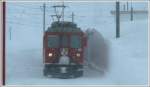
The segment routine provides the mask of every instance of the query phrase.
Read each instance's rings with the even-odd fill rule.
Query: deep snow
[[[85,73],[83,77],[74,79],[63,79],[45,78],[42,73],[43,69],[42,50],[42,39],[43,35],[42,28],[42,8],[41,10],[42,3],[20,3],[8,2],[7,5],[7,16],[6,20],[7,24],[6,35],[6,83],[9,85],[59,85],[63,84],[68,85],[106,85],[131,85],[135,84],[146,85],[148,82],[148,18],[147,14],[135,14],[134,21],[131,22],[129,16],[125,15],[121,17],[121,37],[117,39],[115,37],[115,16],[110,14],[110,11],[115,9],[115,2],[84,3],[64,3],[70,7],[66,11],[66,13],[74,11],[76,15],[75,17],[75,21],[84,31],[90,28],[89,30],[94,33],[89,38],[89,46],[91,53],[92,59],[93,64],[100,68],[101,72],[98,71],[91,67],[85,66]],[[108,59],[103,59],[99,58],[98,51],[101,51],[101,44],[100,46],[101,41],[105,41],[105,43],[107,50],[104,52],[107,54],[110,56],[104,57]],[[147,9],[147,2],[137,2],[133,3],[133,7],[138,10],[139,9]],[[47,7],[46,26],[47,27],[50,25],[51,21],[50,17],[52,9],[47,9],[54,4],[53,3],[47,4],[48,8]],[[12,29],[11,34],[11,41],[9,34],[10,29]],[[95,54],[93,53],[98,52]]]

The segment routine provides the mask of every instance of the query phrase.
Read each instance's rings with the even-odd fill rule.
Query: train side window
[[[48,47],[51,48],[58,48],[59,46],[59,36],[55,35],[49,35],[48,38]]]
[[[71,44],[70,44],[72,48],[81,48],[81,37],[78,35],[72,35],[71,38],[70,42],[71,40]]]

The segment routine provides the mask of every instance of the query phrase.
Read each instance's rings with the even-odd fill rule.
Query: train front
[[[81,30],[81,29],[76,26],[77,25],[71,22],[53,22],[52,24],[45,33],[44,36],[43,54],[44,58],[44,76],[48,76],[58,78],[72,78],[79,77],[83,75],[83,66],[84,52],[84,48],[86,44],[86,38],[84,34]]]

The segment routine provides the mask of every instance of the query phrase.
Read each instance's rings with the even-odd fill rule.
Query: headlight
[[[49,53],[48,56],[51,57],[54,55],[51,53]]]
[[[81,56],[80,53],[77,53],[76,56],[79,57]]]

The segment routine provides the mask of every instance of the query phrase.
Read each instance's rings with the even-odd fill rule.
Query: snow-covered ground
[[[129,15],[125,15],[121,16],[121,37],[117,39],[115,37],[115,16],[109,13],[110,11],[115,9],[115,2],[84,3],[64,3],[70,7],[66,11],[66,13],[71,13],[65,15],[71,15],[72,10],[75,14],[75,21],[78,25],[80,27],[85,31],[89,28],[94,28],[91,32],[95,32],[90,37],[88,42],[89,48],[93,53],[93,60],[94,64],[98,64],[97,66],[101,68],[102,64],[107,65],[107,67],[103,67],[104,72],[100,72],[85,66],[85,72],[83,77],[74,79],[61,79],[47,78],[43,76],[42,43],[43,34],[42,25],[42,3],[14,3],[9,2],[7,5],[7,16],[6,42],[6,84],[11,85],[59,85],[63,84],[68,85],[135,85],[146,85],[148,82],[148,14],[134,14],[134,21],[130,21]],[[106,43],[105,45],[107,46],[109,56],[105,58],[105,62],[100,60],[97,50],[99,50],[101,41],[103,41],[103,38]],[[48,3],[47,6],[46,27],[48,27],[52,21],[51,20],[50,16],[52,13],[52,8],[49,7],[56,3]],[[147,10],[147,2],[137,2],[132,4],[135,10],[142,9]],[[10,30],[11,32],[11,41],[10,38]],[[91,39],[96,38],[98,39]]]

